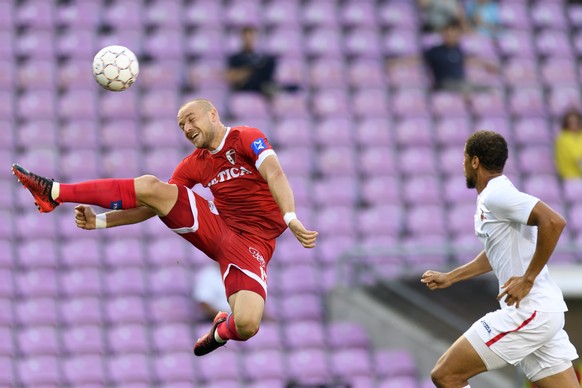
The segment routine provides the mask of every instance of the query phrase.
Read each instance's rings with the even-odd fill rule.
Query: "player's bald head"
[[[205,113],[209,112],[213,109],[215,109],[214,105],[208,100],[204,99],[195,99],[187,102],[180,107],[178,113],[178,118],[187,112]]]

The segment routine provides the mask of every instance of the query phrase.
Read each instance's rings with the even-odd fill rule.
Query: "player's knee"
[[[139,197],[146,198],[150,198],[154,197],[158,194],[160,189],[163,184],[158,178],[152,175],[144,175],[139,177],[134,180],[135,183],[136,193]]]
[[[260,319],[256,319],[251,317],[245,317],[241,319],[235,319],[235,323],[237,331],[240,337],[245,340],[250,338],[254,336],[259,331],[260,325]]]

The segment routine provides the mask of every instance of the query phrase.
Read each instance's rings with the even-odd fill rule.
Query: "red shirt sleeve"
[[[263,160],[268,156],[274,154],[274,151],[268,141],[264,133],[255,128],[248,128],[240,133],[241,149],[240,151],[247,157],[255,163],[255,167],[258,169]]]

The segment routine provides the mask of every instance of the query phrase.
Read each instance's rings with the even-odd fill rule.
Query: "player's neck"
[[[226,136],[227,128],[222,124],[220,124],[217,128],[216,136],[215,137],[213,143],[208,149],[209,151],[214,152],[218,150],[219,148],[223,143],[224,137]]]
[[[483,171],[482,173],[478,174],[477,182],[475,187],[479,195],[482,191],[483,191],[489,182],[489,181],[502,175],[503,175],[503,173],[497,172]]]

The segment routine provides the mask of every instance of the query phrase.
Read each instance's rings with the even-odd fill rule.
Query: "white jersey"
[[[501,293],[501,287],[511,276],[523,276],[530,263],[532,257],[535,250],[537,238],[537,227],[527,225],[530,214],[539,199],[530,195],[518,191],[507,177],[503,175],[490,180],[485,188],[478,196],[475,217],[475,232],[478,238],[483,242],[486,254],[493,270],[499,282]],[[550,275],[546,265],[536,279],[530,292],[520,303],[520,308],[545,312],[560,312],[568,311],[561,291]],[[509,308],[502,298],[500,302],[501,308]]]

